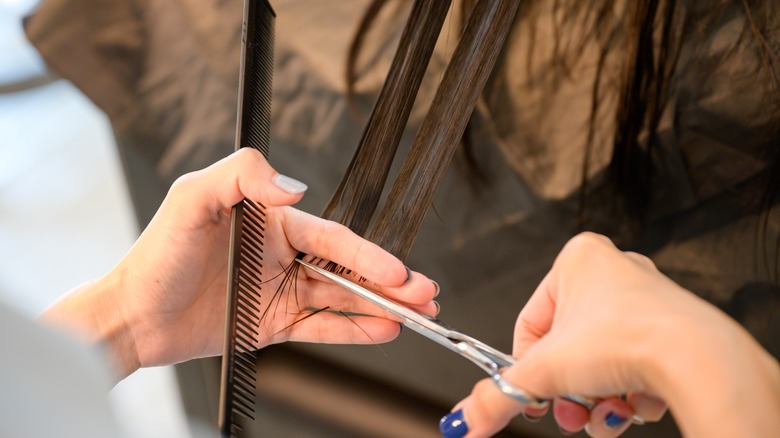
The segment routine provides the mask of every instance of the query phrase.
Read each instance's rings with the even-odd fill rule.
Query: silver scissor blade
[[[497,372],[501,368],[514,365],[514,358],[476,339],[457,330],[434,318],[419,313],[407,307],[353,282],[334,273],[300,259],[295,259],[300,264],[396,316],[400,319],[403,325],[469,360],[488,372]]]
[[[430,317],[419,313],[405,306],[329,271],[298,258],[297,262],[314,272],[324,277],[399,318],[404,326],[454,351],[458,351],[450,337],[454,333],[451,329],[443,327]]]

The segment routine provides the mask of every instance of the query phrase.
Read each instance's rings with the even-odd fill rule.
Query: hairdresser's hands
[[[503,372],[508,381],[540,398],[555,399],[554,415],[562,430],[572,432],[584,428],[595,437],[616,437],[627,429],[632,415],[636,414],[649,421],[656,421],[665,413],[667,401],[684,432],[691,436],[755,436],[744,429],[745,420],[732,411],[742,400],[750,408],[752,416],[757,404],[752,398],[760,395],[770,409],[780,408],[780,373],[777,366],[744,330],[720,311],[686,291],[658,272],[649,260],[638,254],[621,252],[606,238],[592,234],[583,234],[572,239],[561,252],[550,271],[520,314],[515,329],[513,356],[518,358],[517,364]],[[447,438],[465,436],[469,438],[488,436],[505,427],[525,407],[498,391],[490,380],[483,380],[476,385],[471,395],[461,402],[441,424]],[[591,412],[577,405],[558,398],[565,393],[594,397],[598,402]],[[769,430],[779,431],[766,425],[767,420],[759,415],[756,420]],[[753,379],[744,377],[748,370],[761,378]],[[525,411],[526,415],[540,416],[545,412]],[[627,400],[620,400],[618,394],[628,394]],[[776,418],[769,409],[765,416]]]
[[[295,324],[313,308],[385,316],[373,306],[334,285],[308,276],[303,270],[298,271],[297,294],[287,292],[272,299],[282,277],[273,278],[291,263],[299,250],[344,265],[381,286],[380,291],[428,314],[436,314],[435,285],[420,273],[410,274],[401,261],[340,225],[317,218],[289,207],[303,196],[305,185],[278,175],[258,152],[246,148],[204,170],[185,175],[175,183],[153,220],[123,260],[107,275],[92,283],[80,287],[43,313],[42,319],[71,328],[89,341],[107,343],[116,360],[121,378],[141,367],[178,363],[194,358],[222,354],[224,331],[230,214],[231,207],[245,197],[266,205],[266,229],[264,245],[265,279],[261,301],[264,309],[272,304],[261,324],[260,343],[258,347],[287,340],[335,343],[361,343],[384,342],[396,337],[400,329],[398,322],[383,318],[354,316],[349,319],[325,310]]]

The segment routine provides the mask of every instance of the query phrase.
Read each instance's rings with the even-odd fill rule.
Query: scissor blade
[[[314,272],[324,277],[366,300],[376,305],[399,318],[404,326],[454,351],[458,351],[449,336],[451,331],[437,324],[434,320],[407,307],[329,271],[298,258],[297,262]]]

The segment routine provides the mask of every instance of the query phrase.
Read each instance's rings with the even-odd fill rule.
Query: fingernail
[[[607,427],[613,429],[619,427],[624,424],[628,419],[613,412],[609,412],[606,416],[604,421]]]
[[[436,312],[434,316],[438,316],[438,315],[440,312],[441,308],[440,304],[436,301],[433,301],[434,304],[436,308]]]
[[[559,431],[562,435],[566,436],[570,436],[575,434],[576,432],[566,430],[559,426]]]
[[[436,281],[432,280],[431,281],[435,287],[435,291],[434,298],[438,296],[440,292],[440,287],[438,283]]]
[[[405,268],[407,272],[407,276],[403,284],[405,285],[406,284],[410,282],[412,278],[412,272],[409,267],[405,266]]]
[[[448,438],[460,438],[464,436],[468,433],[468,427],[463,416],[462,408],[445,416],[440,420],[439,429],[443,437]]]
[[[538,416],[527,414],[529,413],[523,412],[522,414],[525,419],[529,422],[534,423],[540,422],[543,417],[543,415]]]
[[[548,408],[527,408],[522,411],[523,417],[528,421],[534,423],[539,422],[545,416],[548,411]]]
[[[273,179],[273,183],[278,187],[284,191],[290,194],[299,194],[305,192],[307,189],[307,185],[299,181],[289,177],[281,174],[277,174]]]

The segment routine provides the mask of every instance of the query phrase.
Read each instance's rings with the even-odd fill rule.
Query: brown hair
[[[418,90],[434,48],[435,43],[450,5],[449,0],[419,0],[414,3],[407,23],[402,33],[398,48],[386,80],[371,114],[356,151],[339,185],[325,208],[322,216],[346,225],[358,234],[363,235],[376,208]],[[357,34],[363,34],[384,2],[377,2],[369,8]],[[353,62],[361,44],[357,43],[351,47],[349,63]],[[354,69],[347,69],[347,83],[354,84]],[[351,85],[348,89],[348,95],[353,94]]]
[[[367,238],[401,258],[406,258],[440,181],[452,158],[478,99],[500,53],[505,39],[510,30],[519,3],[515,0],[499,0],[491,2],[479,2],[472,11],[426,116],[422,123],[385,204],[373,225]]]
[[[437,0],[417,0],[414,4],[389,74],[352,161],[337,190],[323,213],[323,217],[345,223],[359,234],[368,233],[367,237],[400,258],[406,258],[443,173],[449,164],[478,98],[497,59],[514,18],[519,2],[512,0],[481,2],[473,9],[426,117],[421,126],[385,205],[374,222],[370,223],[410,110],[448,8],[449,2]],[[370,7],[364,21],[372,20],[376,13],[376,7]],[[366,27],[364,23],[358,32],[364,32]]]
[[[765,36],[776,30],[777,6],[771,0],[721,0],[702,2],[685,2],[677,0],[635,0],[624,2],[605,0],[601,2],[564,2],[554,0],[554,12],[560,19],[555,22],[554,66],[566,75],[587,42],[596,40],[600,46],[597,71],[592,87],[590,120],[585,138],[579,208],[579,222],[582,227],[586,222],[588,168],[596,136],[597,120],[605,83],[614,79],[603,76],[605,61],[609,53],[621,49],[622,68],[617,79],[617,107],[614,114],[615,128],[612,139],[612,153],[608,175],[615,193],[615,206],[624,212],[635,228],[641,228],[646,216],[645,209],[652,198],[654,145],[660,120],[673,87],[682,45],[686,39],[699,37],[719,25],[731,14],[737,12],[743,16],[745,25],[732,50],[725,53],[724,57],[732,56],[739,44],[759,53],[763,63],[755,74],[769,82],[765,106],[780,121],[780,80],[778,47],[771,47]],[[411,214],[416,222],[418,211],[426,209],[432,193],[424,195],[410,187],[405,195],[394,187],[393,204],[387,207],[378,221],[384,225],[373,226],[370,238],[392,246],[392,239],[409,239],[404,235],[389,238],[390,223],[399,220],[401,228],[406,228]],[[768,225],[770,207],[777,202],[780,183],[780,140],[777,131],[773,131],[765,141],[772,165],[767,171],[766,189],[759,206],[763,219],[757,235],[764,236]],[[362,38],[383,5],[385,0],[374,0],[365,15],[350,51],[347,69],[347,88],[349,97],[354,85],[355,59],[362,46]],[[396,185],[419,184],[431,175],[435,177],[450,163],[448,158],[440,163],[441,169],[427,169],[425,175],[403,171]],[[524,1],[519,13],[531,18],[529,37],[533,40],[536,34],[533,16],[541,2]],[[563,43],[566,30],[575,24],[583,25],[587,30],[579,41]],[[436,152],[424,152],[418,145],[413,159],[433,163]],[[772,251],[761,238],[765,257],[773,251],[775,261],[780,259],[780,241]],[[463,16],[474,7],[474,1],[461,1]],[[473,156],[468,140],[464,142],[465,157]],[[397,254],[406,254],[406,243],[398,243]],[[528,66],[534,54],[532,43],[528,56]],[[462,106],[459,110],[471,115],[471,109]],[[420,205],[404,198],[419,198]],[[447,108],[448,115],[455,112]],[[472,169],[477,167],[471,159]]]

